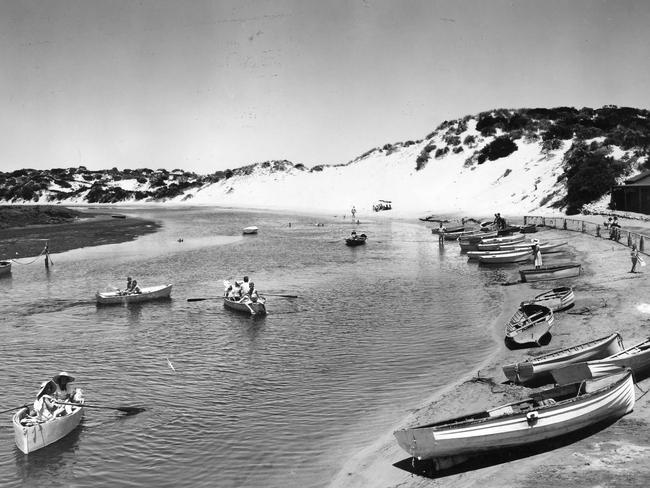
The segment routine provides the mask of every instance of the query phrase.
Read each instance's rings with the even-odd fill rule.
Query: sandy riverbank
[[[47,241],[50,255],[78,248],[130,241],[140,236],[157,231],[162,226],[159,222],[128,216],[121,218],[111,217],[116,214],[111,209],[83,208],[70,209],[58,208],[60,212],[50,215],[45,212],[34,212],[35,206],[25,207],[16,206],[12,208],[11,218],[6,218],[7,227],[0,228],[0,259],[22,259],[40,255]]]
[[[391,434],[396,428],[422,424],[506,403],[525,396],[530,391],[523,387],[502,384],[506,379],[501,370],[502,365],[554,349],[560,349],[619,331],[626,345],[632,345],[648,336],[649,315],[643,312],[650,302],[650,286],[644,273],[650,273],[647,267],[637,274],[630,274],[629,249],[623,245],[585,234],[556,230],[546,230],[535,235],[541,239],[567,239],[576,259],[583,263],[584,273],[578,278],[565,281],[575,288],[576,303],[572,311],[557,313],[552,342],[544,348],[509,351],[503,343],[503,327],[520,302],[556,285],[557,281],[499,287],[503,295],[500,310],[491,325],[495,350],[493,356],[478,369],[436,394],[398,425],[390,426],[377,442],[352,458],[332,483],[334,487],[392,487],[415,488],[432,486],[443,487],[523,487],[540,485],[582,487],[600,486],[615,487],[645,486],[650,478],[650,467],[645,461],[650,453],[650,394],[639,399],[633,412],[613,425],[593,435],[561,447],[516,460],[494,460],[493,464],[435,479],[409,473],[410,459],[398,468],[393,465],[409,457],[399,446]],[[644,391],[650,389],[650,378],[638,383]],[[516,267],[508,269],[513,282],[516,278]],[[637,222],[638,229],[648,229],[647,223]],[[642,394],[637,389],[637,399]]]

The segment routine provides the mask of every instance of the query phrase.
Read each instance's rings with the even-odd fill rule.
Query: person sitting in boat
[[[239,281],[235,281],[232,292],[232,298],[236,300],[240,300],[242,296],[241,285]]]
[[[137,283],[137,280],[133,280],[132,283],[131,290],[130,288],[129,294],[140,294],[141,292],[141,291]]]
[[[229,285],[226,289],[224,293],[224,296],[227,298],[233,298],[234,295],[233,290],[233,286],[231,285]]]
[[[56,386],[52,380],[50,380],[42,383],[36,398],[33,404],[34,415],[37,420],[45,421],[53,417],[57,407],[55,400],[52,396],[56,390]]]
[[[54,400],[58,402],[64,402],[77,403],[81,401],[81,390],[76,388],[71,384],[75,378],[65,372],[61,372],[52,378],[52,382],[54,383],[56,388],[53,394]],[[72,413],[73,406],[67,405],[58,405],[59,408],[54,412],[55,416],[67,413]]]
[[[250,285],[248,276],[244,276],[243,281],[240,287],[242,296],[247,294],[249,291]]]
[[[258,301],[259,297],[257,291],[253,282],[251,282],[250,285],[248,294],[246,295],[250,300],[250,301],[254,303]]]

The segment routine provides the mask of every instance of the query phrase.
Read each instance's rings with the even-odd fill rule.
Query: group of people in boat
[[[71,413],[74,406],[72,403],[81,403],[83,399],[81,389],[75,388],[71,383],[76,379],[64,371],[54,376],[50,380],[43,382],[32,405],[28,407],[28,415],[21,421],[26,424],[45,421]]]
[[[127,282],[125,290],[118,290],[118,294],[121,295],[125,295],[140,294],[141,290],[138,285],[137,280],[132,279],[132,277],[128,276],[127,278]]]
[[[253,282],[249,280],[249,276],[244,276],[242,281],[235,280],[234,284],[228,283],[225,290],[224,295],[228,299],[239,302],[257,302],[260,298]]]

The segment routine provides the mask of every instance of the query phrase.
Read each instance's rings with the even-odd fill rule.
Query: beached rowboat
[[[121,292],[117,291],[105,292],[101,293],[97,291],[96,296],[97,303],[103,305],[136,303],[155,300],[165,299],[169,299],[172,288],[172,284],[164,285],[141,288],[141,293],[120,294]]]
[[[432,234],[453,233],[464,232],[465,230],[464,225],[455,225],[457,226],[444,227],[432,228]]]
[[[512,245],[523,242],[525,240],[525,236],[522,233],[517,235],[484,239],[478,244],[478,250],[483,250],[487,251],[494,250],[501,250],[501,246]],[[530,245],[532,246],[532,242]]]
[[[547,344],[550,339],[550,330],[554,321],[553,313],[551,309],[542,305],[533,304],[521,305],[506,325],[505,332],[505,339],[506,345],[510,348]]]
[[[561,242],[557,243],[542,243],[538,245],[542,254],[547,254],[561,252],[563,251],[563,247],[568,243],[566,242]],[[532,249],[533,243],[531,242],[525,242],[512,245],[503,245],[498,248],[501,250],[511,250]]]
[[[11,262],[9,261],[0,261],[0,276],[8,274],[12,273],[11,272]]]
[[[650,338],[607,357],[569,365],[564,367],[555,369],[551,372],[555,381],[559,384],[565,384],[571,382],[579,381],[583,379],[598,378],[610,374],[623,368],[628,368],[632,370],[635,380],[639,381],[647,377],[650,372]]]
[[[30,420],[27,406],[20,409],[13,417],[13,425],[15,441],[18,448],[25,454],[32,452],[51,444],[61,439],[73,431],[79,424],[83,415],[83,407],[79,406],[73,406],[70,413],[43,421]],[[82,399],[80,403],[84,403]]]
[[[528,282],[552,280],[556,279],[578,277],[581,271],[581,265],[578,263],[567,263],[561,264],[542,266],[539,268],[532,268],[520,269],[519,272],[522,282]]]
[[[562,311],[572,307],[575,302],[575,296],[571,287],[557,287],[537,295],[532,299],[521,302],[522,305],[535,303],[549,307],[554,312]]]
[[[623,346],[622,338],[618,332],[608,336],[540,356],[521,362],[504,365],[502,369],[507,378],[517,384],[534,385],[538,386],[553,381],[551,370],[575,363],[589,360],[605,358],[622,350]]]
[[[472,456],[501,450],[533,445],[562,436],[583,431],[594,425],[612,422],[632,411],[635,403],[634,384],[631,371],[627,370],[601,379],[572,384],[533,393],[528,399],[504,405],[493,409],[416,427],[398,430],[394,434],[400,446],[413,457],[420,459],[432,459],[438,469],[447,468],[464,461]]]
[[[242,312],[253,315],[266,315],[265,298],[260,297],[257,302],[252,302],[249,300],[239,301],[225,297],[223,299],[224,307],[235,311]]]
[[[533,257],[532,250],[522,250],[520,251],[509,251],[504,253],[480,255],[477,258],[481,264],[502,264],[523,262],[530,261]]]

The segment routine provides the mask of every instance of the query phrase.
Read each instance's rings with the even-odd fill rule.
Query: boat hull
[[[157,300],[169,299],[172,288],[172,284],[153,287],[143,287],[140,294],[120,295],[116,292],[97,293],[96,296],[97,304],[102,305],[110,305],[136,303]]]
[[[524,269],[520,269],[519,272],[522,282],[528,282],[545,281],[566,278],[570,278],[579,276],[581,271],[581,265],[577,263],[569,263],[571,264],[548,266],[543,266],[538,269],[532,268]]]
[[[547,344],[550,339],[550,331],[554,322],[554,318],[552,310],[547,307],[535,304],[521,306],[512,317],[506,326],[505,335],[505,339],[506,345],[510,348],[516,348],[530,345],[531,346]]]
[[[524,301],[520,304],[539,304],[550,308],[554,312],[562,311],[572,307],[575,302],[575,296],[571,287],[558,287],[536,296],[533,300]]]
[[[469,456],[491,452],[495,450],[526,446],[582,430],[594,425],[616,420],[634,409],[634,384],[631,372],[627,371],[624,375],[615,375],[618,379],[613,384],[586,393],[565,398],[558,393],[564,389],[549,390],[544,401],[518,402],[450,421],[396,431],[394,434],[400,446],[410,455],[419,459],[444,458],[452,456]],[[586,384],[587,389],[597,388],[597,385]],[[579,385],[572,385],[580,392]],[[525,410],[527,402],[531,409]],[[554,398],[555,390],[559,395]]]
[[[0,276],[7,275],[11,273],[11,268],[12,266],[10,261],[0,261]]]
[[[367,242],[365,238],[346,238],[346,245],[352,247],[363,245]]]
[[[245,234],[249,235],[252,234],[257,234],[259,229],[257,228],[259,227],[252,226],[251,227],[247,227],[243,229],[242,233]]]
[[[16,413],[13,418],[13,423],[15,442],[18,448],[25,454],[32,452],[54,443],[71,433],[79,424],[83,415],[83,407],[73,407],[72,413],[41,423],[30,426],[24,426],[19,422],[27,413],[27,408],[23,408]]]
[[[476,257],[481,264],[503,264],[524,262],[532,260],[533,256],[532,251],[521,251],[517,252],[509,252],[493,254],[480,255]]]
[[[265,315],[266,313],[265,303],[263,301],[242,303],[230,300],[224,297],[223,301],[224,307],[235,311],[244,313],[252,315]]]
[[[526,361],[505,365],[501,367],[507,379],[518,384],[532,384],[539,385],[552,382],[553,378],[550,371],[571,364],[594,359],[600,359],[613,355],[623,349],[622,338],[617,332],[608,336],[585,343],[567,348]]]

